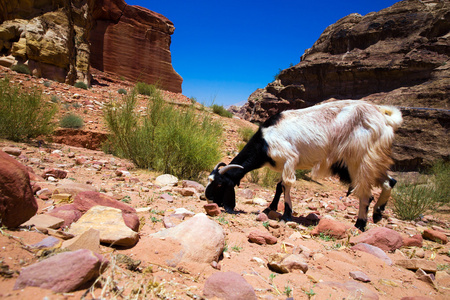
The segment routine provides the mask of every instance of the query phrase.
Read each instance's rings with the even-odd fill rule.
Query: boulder
[[[68,232],[74,235],[80,235],[89,230],[92,229],[98,230],[100,234],[100,242],[113,246],[119,246],[130,247],[135,245],[139,239],[138,233],[132,230],[125,224],[121,210],[115,208],[103,206],[94,206],[87,211],[78,221],[72,224]]]
[[[59,218],[49,215],[44,214],[40,214],[34,216],[29,220],[21,225],[22,226],[34,226],[37,228],[51,228],[53,229],[60,228],[64,221],[63,219]]]
[[[155,183],[160,186],[162,187],[169,186],[176,186],[178,183],[178,178],[172,175],[168,174],[164,174],[159,176],[155,179]]]
[[[38,287],[51,290],[58,293],[65,293],[74,291],[80,288],[85,288],[85,284],[94,280],[101,274],[107,264],[103,257],[89,250],[84,249],[71,252],[67,252],[61,253],[22,269],[19,276],[14,285],[14,290],[22,289],[28,286]]]
[[[204,296],[208,298],[215,298],[227,300],[248,300],[252,299],[256,300],[257,297],[253,288],[242,276],[234,272],[218,272],[212,275],[206,280],[203,291]]]
[[[377,227],[369,230],[361,234],[362,235],[355,236],[350,239],[350,243],[353,245],[360,243],[364,243],[372,245],[377,247],[385,251],[391,252],[402,247],[403,243],[403,239],[401,235],[396,231],[388,228],[382,227]]]
[[[325,294],[332,293],[334,299],[340,299],[347,298],[349,294],[356,299],[367,300],[378,300],[379,298],[378,294],[370,289],[369,287],[361,283],[354,281],[348,281],[343,283],[339,282],[325,281],[317,284],[316,286],[319,290],[322,289],[327,289],[321,293]]]
[[[82,249],[86,249],[90,250],[95,253],[100,253],[100,232],[95,229],[91,228],[79,235],[71,239],[64,241],[61,246],[63,249],[67,249],[71,251]]]
[[[169,238],[178,242],[182,245],[183,251],[176,260],[179,262],[173,261],[174,266],[181,261],[203,263],[210,263],[217,260],[222,253],[225,245],[225,235],[222,227],[202,213],[200,213],[174,227],[168,228],[151,235],[152,237],[159,238]]]
[[[221,211],[219,207],[216,203],[207,203],[209,204],[205,204],[204,207],[205,210],[207,215],[212,216],[217,216],[221,214]]]
[[[1,225],[10,228],[17,227],[34,216],[38,209],[37,201],[34,197],[27,168],[4,152],[0,150],[0,213]]]
[[[80,192],[74,199],[72,204],[64,205],[49,212],[50,215],[65,219],[63,226],[67,226],[76,221],[87,211],[94,206],[100,205],[101,206],[106,206],[119,209],[122,211],[123,218],[127,226],[134,231],[139,231],[139,219],[135,209],[122,202],[119,201],[105,194],[97,192],[91,192]]]

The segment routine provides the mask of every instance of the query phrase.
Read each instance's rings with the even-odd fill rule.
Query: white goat
[[[357,100],[345,100],[326,103],[304,109],[284,111],[271,117],[266,121],[238,155],[225,168],[223,163],[218,164],[209,177],[210,181],[205,190],[205,196],[229,211],[233,211],[235,206],[234,186],[239,185],[240,181],[247,172],[265,166],[269,167],[281,173],[281,180],[277,186],[275,197],[268,209],[276,210],[281,193],[284,189],[285,210],[282,219],[289,220],[293,217],[290,190],[296,179],[295,169],[311,169],[313,178],[339,174],[342,180],[350,183],[349,192],[353,192],[359,199],[359,213],[355,226],[364,232],[367,221],[368,207],[372,199],[371,190],[373,186],[381,186],[382,191],[374,209],[373,220],[378,223],[379,219],[396,181],[386,173],[392,163],[391,150],[395,131],[402,123],[401,111],[393,107],[380,106]]]

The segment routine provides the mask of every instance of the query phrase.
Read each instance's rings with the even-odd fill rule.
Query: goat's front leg
[[[382,190],[376,204],[375,204],[373,212],[373,219],[374,223],[375,223],[379,222],[382,218],[382,212],[383,212],[391,194],[392,189],[395,185],[397,181],[393,178],[388,175],[388,179],[384,182],[382,186]]]
[[[277,211],[278,207],[278,204],[284,187],[283,186],[282,181],[281,181],[277,183],[275,195],[269,207],[264,210],[263,212],[267,214],[272,210]]]
[[[284,212],[281,218],[283,220],[287,222],[292,220],[292,203],[290,193],[291,185],[289,184],[285,184],[284,187],[284,195],[285,207]]]

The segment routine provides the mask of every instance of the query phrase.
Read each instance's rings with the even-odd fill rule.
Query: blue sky
[[[125,0],[127,4],[145,7],[163,15],[173,22],[176,29],[172,37],[171,51],[173,68],[183,77],[183,94],[189,97],[194,97],[202,104],[209,105],[213,103],[226,106],[245,103],[250,94],[258,88],[263,88],[272,81],[279,70],[300,62],[300,58],[304,51],[312,46],[327,26],[352,13],[366,14],[386,8],[399,1],[387,0],[364,1],[358,0],[343,1],[329,0],[316,1],[286,0],[270,1],[266,0],[256,1],[231,1],[197,0],[188,1],[171,0],[153,1]]]

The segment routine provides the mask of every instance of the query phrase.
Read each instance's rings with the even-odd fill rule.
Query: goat
[[[359,210],[355,226],[362,231],[366,228],[369,203],[373,200],[371,188],[378,185],[382,190],[373,212],[373,219],[375,223],[381,220],[384,209],[396,181],[388,175],[387,171],[392,163],[391,150],[395,131],[402,123],[402,113],[395,107],[381,106],[358,100],[343,100],[316,105],[305,109],[287,110],[272,116],[264,122],[238,155],[227,165],[222,162],[217,165],[209,176],[205,192],[206,199],[225,207],[226,212],[233,212],[235,207],[235,188],[247,172],[266,166],[281,173],[281,181],[277,184],[275,196],[270,205],[265,211],[276,210],[281,195],[284,191],[285,209],[281,219],[287,221],[292,220],[292,206],[290,190],[296,180],[295,169],[310,169],[313,178],[335,175],[339,175],[342,180],[350,183],[349,193],[354,193],[359,199]]]

